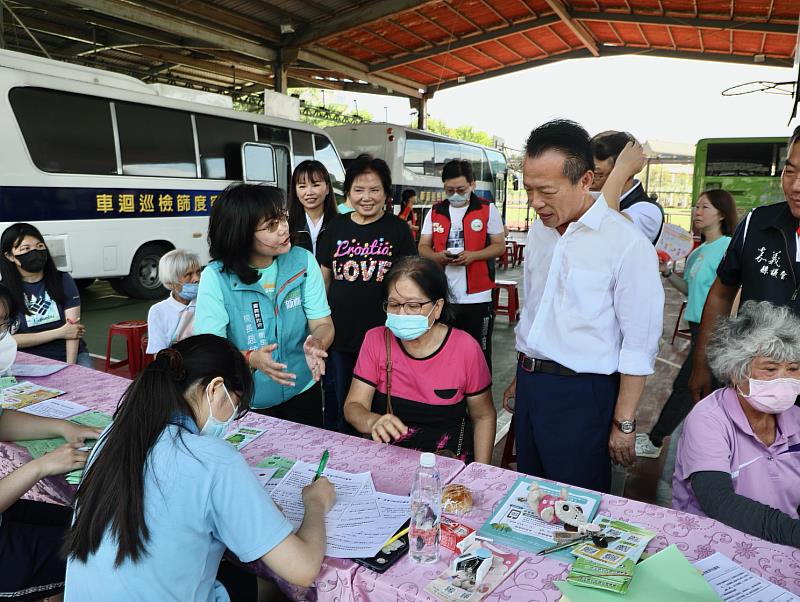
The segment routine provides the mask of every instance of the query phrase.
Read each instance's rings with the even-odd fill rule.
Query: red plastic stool
[[[516,248],[514,264],[517,265],[522,265],[524,258],[525,243],[516,243]]]
[[[141,339],[141,354],[142,359],[141,368],[142,370],[154,361],[154,355],[147,353],[148,340],[148,336],[144,335]]]
[[[503,269],[508,269],[510,265],[513,268],[516,254],[516,247],[514,243],[507,241],[504,254],[500,258],[500,262]]]
[[[682,305],[679,312],[675,325],[671,341],[671,344],[674,345],[675,338],[677,337],[691,340],[691,333],[690,329],[681,329],[679,328],[682,316],[687,305],[687,301],[683,301]]]
[[[509,317],[509,322],[516,322],[519,318],[519,310],[520,304],[518,291],[516,282],[509,280],[495,280],[496,287],[493,291],[493,302],[496,315],[505,315]],[[505,304],[500,304],[500,292],[501,288],[505,290],[507,294],[507,299]]]
[[[142,337],[147,334],[147,322],[139,320],[129,320],[113,324],[109,328],[107,347],[104,371],[107,372],[111,369],[115,369],[127,365],[131,378],[136,377],[143,367],[143,362],[141,342]],[[116,362],[111,362],[111,355],[112,339],[115,335],[124,337],[127,342],[127,358]]]
[[[517,458],[515,451],[515,420],[513,414],[512,416],[508,432],[506,436],[506,440],[500,464],[500,468],[509,468],[509,465],[516,462]]]

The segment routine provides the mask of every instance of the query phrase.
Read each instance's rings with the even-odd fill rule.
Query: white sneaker
[[[636,435],[635,446],[635,453],[637,457],[649,458],[656,459],[660,457],[662,447],[654,445],[651,441],[648,434],[641,433]]]

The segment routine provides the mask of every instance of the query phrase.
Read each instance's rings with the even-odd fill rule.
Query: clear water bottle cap
[[[435,466],[435,455],[429,452],[421,453],[420,461],[420,465],[424,467],[430,468]]]

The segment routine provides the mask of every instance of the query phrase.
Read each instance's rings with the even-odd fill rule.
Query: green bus
[[[784,200],[781,184],[781,173],[786,156],[788,136],[781,137],[727,138],[703,139],[698,141],[696,148],[693,181],[693,201],[705,190],[721,188],[731,193],[735,198],[739,212],[742,213],[756,206],[770,204]]]

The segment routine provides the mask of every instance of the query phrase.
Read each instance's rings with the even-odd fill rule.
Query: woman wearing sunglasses
[[[283,192],[276,187],[246,184],[232,184],[220,195],[212,208],[208,236],[212,261],[203,272],[200,281],[195,319],[195,334],[208,333],[228,338],[243,354],[251,369],[255,371],[255,392],[251,408],[258,413],[313,426],[322,427],[322,396],[319,381],[325,370],[326,351],[333,339],[334,333],[322,275],[314,256],[304,249],[291,245]]]

